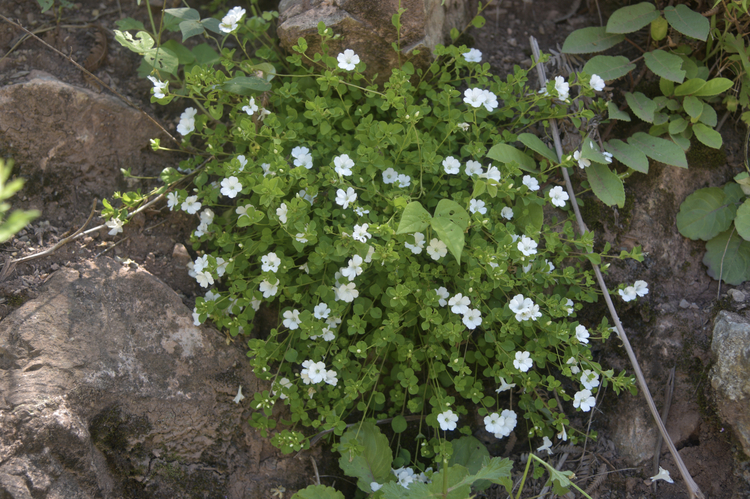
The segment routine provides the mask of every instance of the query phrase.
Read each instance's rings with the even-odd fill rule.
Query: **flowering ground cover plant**
[[[248,341],[248,359],[258,377],[270,382],[269,389],[253,394],[251,422],[285,452],[303,449],[315,432],[328,431],[344,436],[339,447],[343,457],[361,455],[367,443],[345,431],[351,423],[390,418],[396,434],[407,430],[406,415],[421,415],[416,448],[398,450],[379,475],[360,476],[360,488],[369,493],[397,484],[428,483],[420,457],[446,463],[452,454],[449,432],[471,433],[469,419],[475,410],[498,440],[520,430],[549,448],[550,438],[578,439],[565,412],[592,410],[600,385],[633,389],[632,378],[605,370],[592,359],[589,343],[609,336],[606,318],[599,325],[577,321],[577,312],[598,298],[586,262],[603,258],[591,252],[593,235],[576,236],[569,220],[569,195],[558,183],[557,170],[583,161],[571,155],[560,162],[543,142],[526,130],[551,118],[590,119],[595,113],[582,105],[581,95],[594,99],[602,84],[594,74],[548,82],[544,93],[531,88],[526,71],[519,68],[504,81],[490,74],[477,49],[437,46],[435,63],[425,72],[407,62],[380,88],[363,75],[367,57],[349,49],[327,52],[334,33],[319,25],[323,54],[309,54],[303,38],[286,59],[271,50],[266,32],[275,14],[249,15],[235,7],[221,20],[197,20],[192,9],[168,9],[185,34],[187,28],[220,33],[216,63],[187,65],[182,79],[154,71],[154,101],[165,104],[179,97],[186,102],[177,130],[186,144],[202,152],[163,173],[169,208],[197,215],[192,247],[200,253],[190,271],[207,293],[195,303],[195,324],[210,320],[218,327]],[[278,327],[248,340],[256,313],[263,307],[278,314]],[[289,406],[289,419],[275,420],[273,408],[282,404]],[[124,211],[106,208],[113,220],[125,220]],[[133,40],[132,35],[118,32],[118,40]],[[595,100],[594,109],[605,110],[607,104]],[[404,468],[413,462],[421,471]]]

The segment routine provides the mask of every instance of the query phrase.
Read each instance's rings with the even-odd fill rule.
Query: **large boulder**
[[[377,73],[381,82],[389,77],[391,69],[398,66],[399,56],[392,47],[392,43],[400,41],[402,63],[405,55],[416,67],[426,68],[432,60],[432,51],[437,44],[445,43],[452,28],[462,31],[471,20],[476,1],[470,0],[400,0],[356,0],[281,0],[279,7],[280,19],[278,34],[282,47],[290,51],[300,37],[306,38],[309,55],[320,51],[320,38],[318,34],[318,25],[321,21],[336,34],[341,35],[340,39],[329,42],[330,52],[333,56],[346,49],[353,49],[367,65],[366,74],[370,77]],[[398,11],[399,5],[406,10],[401,17],[400,37],[392,22],[392,16]],[[419,51],[418,55],[414,53],[415,48]]]
[[[715,359],[715,364],[708,375],[715,393],[717,409],[723,422],[732,428],[746,455],[750,456],[750,320],[730,312],[720,311],[715,320],[711,349]]]
[[[285,459],[247,424],[252,394],[263,387],[250,373],[242,344],[227,345],[226,339],[213,329],[193,326],[191,313],[175,292],[145,271],[102,258],[75,268],[64,268],[53,274],[35,299],[27,302],[0,323],[0,497],[5,498],[189,498],[267,498],[271,489],[283,486],[289,491],[311,484],[307,461]],[[238,404],[233,401],[240,385],[248,399]]]

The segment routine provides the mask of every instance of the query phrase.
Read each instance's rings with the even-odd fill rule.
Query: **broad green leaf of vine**
[[[732,205],[728,204],[724,190],[716,187],[712,187],[698,190],[687,197],[680,207],[676,220],[678,229],[682,235],[694,240],[700,239],[707,241],[713,238],[730,227],[737,209]]]
[[[727,230],[706,243],[706,253],[702,261],[708,268],[707,273],[713,278],[718,280],[720,276],[725,283],[732,285],[738,285],[745,281],[750,279],[750,242],[744,240],[733,230]]]
[[[397,229],[397,234],[408,234],[420,232],[427,228],[430,224],[432,217],[419,202],[414,201],[407,205],[402,214],[401,220]]]
[[[373,482],[384,483],[391,474],[392,455],[387,437],[371,422],[364,422],[360,425],[356,425],[349,429],[341,438],[339,449],[342,455],[339,461],[339,465],[345,474],[358,479],[358,486],[365,492],[371,492],[370,484]],[[347,445],[351,440],[356,440],[365,449],[358,454],[353,451],[346,451]]]
[[[300,490],[292,496],[292,499],[344,499],[344,495],[332,487],[321,485],[310,485],[304,489]]]
[[[434,216],[431,221],[432,226],[441,241],[445,243],[448,249],[460,264],[461,255],[465,244],[464,232],[468,226],[470,221],[470,215],[455,201],[443,199],[438,204],[435,210]]]

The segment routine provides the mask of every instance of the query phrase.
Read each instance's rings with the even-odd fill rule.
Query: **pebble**
[[[743,292],[739,290],[735,289],[731,289],[726,293],[736,302],[744,302],[746,299],[746,294]]]

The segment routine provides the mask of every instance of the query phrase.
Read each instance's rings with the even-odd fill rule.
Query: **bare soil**
[[[667,425],[683,459],[706,496],[718,499],[750,497],[750,464],[714,411],[707,375],[711,366],[710,343],[714,315],[723,308],[745,314],[748,302],[737,302],[726,295],[728,289],[707,276],[702,261],[704,245],[679,236],[674,220],[683,199],[697,188],[722,185],[741,170],[744,129],[731,116],[722,129],[725,144],[720,154],[696,146],[690,153],[689,171],[652,163],[649,175],[636,174],[626,182],[627,205],[621,210],[610,208],[583,194],[585,222],[597,233],[597,244],[611,243],[616,251],[641,245],[647,256],[644,263],[613,261],[607,279],[611,286],[640,279],[649,282],[650,295],[630,305],[617,299],[618,311],[661,410],[669,368],[676,367],[674,395]],[[14,202],[14,207],[41,209],[42,216],[0,249],[4,258],[16,258],[45,250],[87,220],[94,197],[110,197],[113,190],[151,189],[157,180],[124,180],[118,168],[132,168],[133,174],[154,178],[167,166],[177,166],[179,156],[152,153],[144,142],[130,157],[88,157],[95,167],[82,172],[73,155],[57,154],[41,138],[65,126],[75,128],[87,116],[70,116],[67,124],[48,124],[49,130],[35,130],[26,143],[8,143],[0,132],[0,155],[16,159],[15,174],[27,178],[27,185]],[[682,498],[688,496],[665,445],[659,451],[662,466],[670,470],[675,485],[660,483],[656,492],[646,482],[651,473],[655,432],[641,395],[620,395],[604,390],[591,417],[578,414],[573,420],[574,425],[598,435],[598,441],[588,440],[585,455],[572,448],[563,469],[574,470],[584,488],[601,481],[591,495],[601,498]],[[105,253],[134,261],[176,290],[191,308],[199,289],[184,267],[194,256],[188,238],[196,223],[193,217],[156,206],[114,238],[103,231],[65,246],[50,256],[20,265],[0,285],[0,318],[36,294],[37,287],[55,270]],[[59,29],[53,11],[42,15],[35,1],[7,0],[0,3],[0,12],[37,31],[49,43],[82,62],[97,48],[97,23],[107,31],[108,53],[95,74],[173,131],[178,109],[149,104],[151,83],[137,77],[138,57],[115,43],[111,31],[120,17],[134,17],[148,24],[146,12],[133,1],[106,2],[80,0],[75,11],[63,11]],[[483,29],[468,31],[467,43],[479,48],[499,76],[513,71],[514,65],[529,67],[529,35],[536,36],[543,51],[556,50],[572,30],[598,24],[619,6],[611,2],[584,2],[565,20],[575,2],[563,0],[503,0],[485,12],[487,23]],[[42,71],[62,81],[95,92],[108,92],[89,82],[70,62],[33,40],[22,40],[22,32],[4,22],[0,24],[0,84],[9,85],[27,80],[32,71]],[[595,358],[606,367],[632,372],[621,342],[615,337],[595,347]],[[531,444],[520,435],[516,444],[495,450],[516,460],[515,475],[523,472],[522,454],[531,451]],[[346,486],[334,460],[320,464],[322,483]],[[108,137],[107,147],[130,143],[140,131],[121,127],[114,121],[115,132]],[[594,323],[607,313],[601,302],[585,315]],[[524,498],[540,493],[544,479],[527,483]],[[644,124],[615,127],[611,136],[628,135]],[[56,107],[57,102],[39,103],[36,111]],[[654,82],[647,77],[638,84],[643,92]],[[504,493],[489,489],[486,497],[507,497]],[[608,89],[617,100],[625,87]],[[750,284],[740,288],[750,296]],[[560,452],[550,459],[557,464]],[[642,460],[636,467],[627,463]]]

